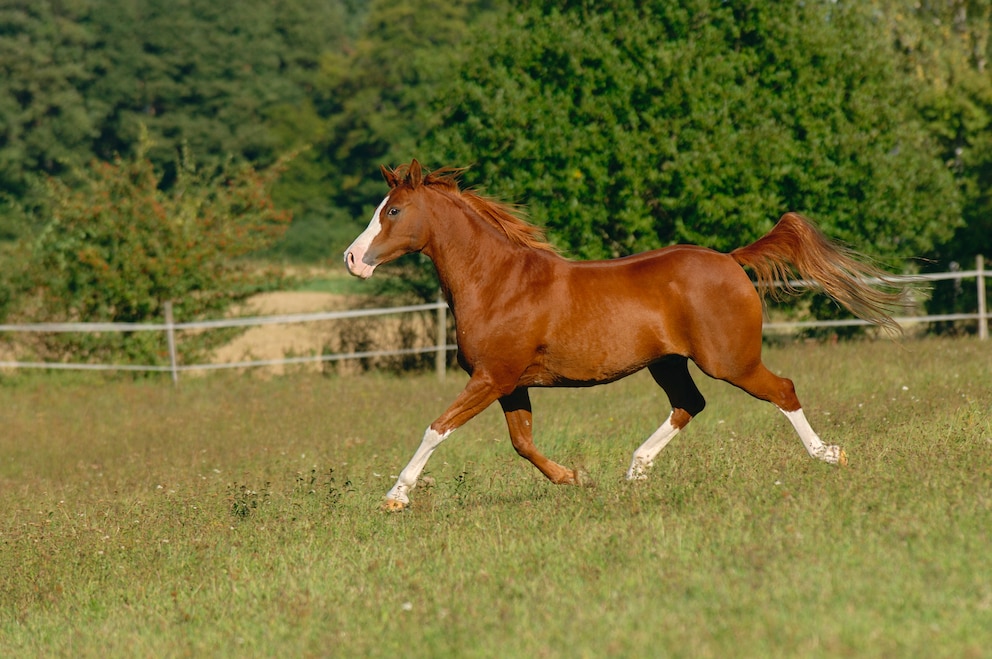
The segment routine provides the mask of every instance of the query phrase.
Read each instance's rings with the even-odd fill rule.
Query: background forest
[[[469,166],[464,183],[523,205],[565,254],[578,258],[610,257],[684,241],[726,250],[756,239],[788,209],[808,214],[828,233],[880,258],[895,270],[969,268],[976,253],[992,254],[992,76],[987,68],[992,28],[992,0],[885,0],[781,2],[686,0],[680,2],[479,0],[282,0],[0,0],[0,259],[0,314],[25,319],[135,320],[159,316],[164,299],[189,299],[181,318],[196,316],[274,282],[267,272],[246,274],[244,258],[273,263],[334,263],[385,192],[377,167],[418,159],[428,167]],[[110,303],[101,297],[121,282],[145,281],[139,296],[126,285]],[[932,305],[965,304],[937,292]]]

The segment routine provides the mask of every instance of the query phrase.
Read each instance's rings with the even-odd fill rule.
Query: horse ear
[[[408,170],[408,181],[414,189],[418,187],[423,183],[423,172],[420,163],[415,159],[413,159]]]
[[[380,165],[380,170],[383,176],[390,188],[395,188],[399,182],[399,178],[394,171],[389,169],[383,165]]]

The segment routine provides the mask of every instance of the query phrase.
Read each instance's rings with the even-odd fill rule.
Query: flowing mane
[[[527,221],[522,218],[523,210],[519,207],[503,203],[480,194],[471,189],[460,190],[458,180],[464,168],[449,168],[438,169],[424,177],[422,184],[463,202],[488,223],[501,231],[514,243],[535,249],[556,253],[555,247],[548,242],[542,228]]]

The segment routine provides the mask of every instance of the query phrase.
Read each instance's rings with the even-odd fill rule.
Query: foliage
[[[92,141],[98,129],[89,109],[94,99],[87,99],[85,88],[91,74],[86,67],[86,53],[91,44],[90,34],[77,23],[78,16],[70,10],[60,11],[59,5],[46,0],[24,0],[4,3],[0,11],[0,124],[3,128],[0,140],[0,189],[21,198],[30,194],[30,176],[32,172],[60,173],[80,155],[89,154]]]
[[[922,81],[922,93],[914,100],[918,111],[939,146],[940,154],[954,173],[962,201],[962,223],[951,238],[936,245],[925,255],[931,259],[925,270],[973,269],[975,254],[992,255],[992,78],[989,74],[988,60],[992,53],[992,3],[988,0],[958,0],[950,3],[920,3],[907,12],[888,12],[890,28],[906,73]],[[975,287],[961,287],[959,282],[945,281],[935,284],[929,307],[935,313],[962,312],[976,307]],[[951,324],[948,329],[960,329]]]
[[[224,312],[231,304],[278,281],[277,271],[261,269],[242,259],[276,241],[290,221],[290,213],[276,208],[270,197],[270,186],[285,169],[285,160],[261,172],[244,165],[228,165],[214,174],[197,170],[188,151],[180,162],[176,182],[167,192],[161,188],[161,177],[141,148],[133,159],[116,158],[112,163],[94,161],[81,175],[84,184],[72,188],[56,178],[49,181],[51,219],[36,239],[28,274],[40,317],[50,321],[161,322],[164,302],[174,301],[177,320],[188,320]],[[125,355],[129,360],[160,363],[163,348],[161,335],[137,332],[107,336],[70,334],[50,338],[48,350],[84,358],[112,352]],[[208,334],[199,343],[200,350],[209,346]]]
[[[647,373],[602,388],[534,391],[535,438],[543,453],[569,466],[584,465],[599,485],[593,489],[551,485],[512,450],[498,407],[476,418],[437,447],[408,513],[388,516],[377,509],[383,494],[415,449],[423,429],[464,384],[465,379],[295,376],[265,380],[214,374],[172,387],[167,379],[130,382],[67,374],[26,376],[16,385],[0,382],[0,477],[4,506],[0,530],[0,656],[150,656],[573,657],[853,657],[904,656],[983,657],[992,645],[992,524],[991,388],[974,385],[988,378],[988,346],[975,340],[794,346],[766,351],[768,365],[795,378],[811,422],[826,440],[844,445],[853,463],[844,470],[810,460],[784,417],[727,384],[699,377],[709,407],[661,453],[647,481],[622,481],[631,453],[668,413],[662,395]]]
[[[23,245],[13,239],[28,231],[24,228],[29,222],[26,211],[16,203],[4,204],[4,200],[0,196],[0,209],[7,212],[6,223],[0,223],[0,322],[4,322],[6,317],[16,305],[18,295],[23,291],[26,251]]]
[[[312,130],[308,141],[314,145],[307,174],[320,182],[320,192],[315,196],[313,187],[303,188],[297,196],[321,200],[325,211],[320,217],[310,214],[299,227],[292,227],[288,240],[305,244],[304,234],[323,230],[325,241],[311,244],[306,256],[313,258],[341,254],[383,195],[378,165],[406,161],[416,156],[416,142],[430,124],[430,103],[438,88],[461,58],[470,22],[486,24],[494,3],[481,0],[427,0],[414,4],[383,0],[369,2],[360,33],[350,48],[324,52],[314,83],[311,104],[299,112],[301,122]],[[314,254],[314,245],[324,250]]]
[[[531,208],[531,214],[568,253],[583,258],[615,255],[688,240],[728,250],[763,233],[784,210],[805,211],[830,234],[893,263],[912,257],[929,257],[940,270],[992,249],[992,131],[992,79],[988,74],[992,0],[757,3],[734,0],[635,1],[425,0],[415,6],[393,0],[187,0],[6,0],[0,8],[0,216],[0,242],[30,234],[40,227],[18,221],[22,209],[35,210],[47,194],[39,183],[49,176],[67,180],[94,158],[130,157],[143,124],[158,145],[144,154],[158,167],[165,189],[175,181],[178,151],[186,144],[209,166],[235,159],[263,169],[284,152],[309,144],[271,191],[279,206],[294,210],[293,226],[265,258],[317,261],[336,258],[383,195],[376,168],[419,158],[431,166],[474,165],[466,181]]]
[[[12,273],[5,269],[0,274],[0,323],[4,322],[13,304],[16,285],[11,281],[12,277]],[[13,260],[8,253],[9,249],[5,246],[0,246],[0,262],[13,265]]]
[[[306,143],[308,135],[284,133],[282,121],[287,108],[305,104],[323,50],[342,43],[350,26],[346,14],[362,15],[349,1],[305,0],[274,4],[265,0],[191,0],[179,3],[162,0],[78,0],[70,3],[53,0],[8,0],[0,10],[0,125],[5,126],[0,145],[0,187],[28,196],[31,182],[41,175],[60,176],[96,158],[110,161],[117,152],[129,157],[145,126],[156,144],[145,153],[162,171],[168,183],[181,145],[186,145],[211,166],[232,156],[264,167],[274,161],[278,154]]]
[[[153,141],[160,146],[147,153],[161,167],[172,165],[177,144],[186,144],[207,163],[233,156],[260,165],[268,165],[283,151],[309,142],[309,136],[299,130],[288,134],[285,123],[293,108],[306,105],[324,50],[343,44],[348,26],[346,1],[306,0],[275,4],[261,0],[192,0],[179,6],[166,0],[147,0],[124,9],[97,2],[90,21],[105,35],[105,72],[99,79],[98,96],[114,102],[106,117],[98,155],[105,158],[134,144],[140,126],[147,126]],[[134,79],[142,81],[137,90],[132,89]]]
[[[859,7],[818,3],[743,4],[699,0],[678,5],[613,1],[609,12],[574,3],[535,4],[492,29],[442,99],[431,155],[440,161],[475,165],[470,178],[500,196],[528,201],[533,219],[548,226],[553,237],[575,256],[602,258],[680,242],[692,242],[727,250],[762,236],[784,210],[808,213],[830,234],[888,258],[918,255],[949,237],[958,220],[958,202],[950,173],[935,153],[908,102],[916,88],[897,72],[882,34]]]

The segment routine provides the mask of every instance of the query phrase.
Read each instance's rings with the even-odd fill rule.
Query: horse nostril
[[[345,259],[346,265],[350,268],[354,267],[355,261],[354,254],[350,251],[346,253]]]

